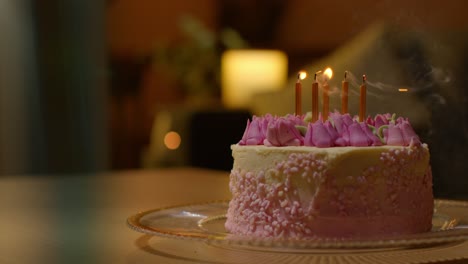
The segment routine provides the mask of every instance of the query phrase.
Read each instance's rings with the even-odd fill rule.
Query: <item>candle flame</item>
[[[401,92],[407,92],[410,90],[407,88],[399,88],[398,91]]]
[[[329,67],[325,69],[323,73],[327,78],[327,79],[331,79],[333,75],[333,72],[331,68]]]
[[[300,80],[304,80],[307,76],[307,72],[302,70],[303,71],[299,71],[298,75],[298,79]]]

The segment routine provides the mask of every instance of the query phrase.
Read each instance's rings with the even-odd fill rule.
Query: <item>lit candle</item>
[[[318,71],[314,76],[314,80],[312,84],[312,122],[314,122],[318,120],[318,88],[317,75]]]
[[[359,121],[362,122],[364,121],[366,114],[366,75],[363,75],[362,80],[362,84],[360,87],[360,104],[359,117]]]
[[[347,71],[345,71],[344,79],[342,82],[341,102],[341,110],[342,114],[348,113],[348,89],[349,85],[347,79]]]
[[[297,81],[295,85],[295,114],[301,116],[302,114],[302,102],[301,95],[302,91],[301,76],[301,72],[299,72],[297,76]]]

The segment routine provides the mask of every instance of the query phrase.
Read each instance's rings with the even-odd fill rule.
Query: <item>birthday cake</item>
[[[250,119],[240,142],[231,146],[234,162],[230,177],[230,189],[232,196],[227,213],[225,227],[229,233],[236,235],[270,238],[372,238],[430,231],[432,226],[433,204],[432,179],[428,146],[422,142],[413,129],[408,119],[388,114],[379,114],[362,122],[348,114],[330,113],[328,120],[311,122],[309,115],[296,116],[290,115],[280,117],[267,115]]]

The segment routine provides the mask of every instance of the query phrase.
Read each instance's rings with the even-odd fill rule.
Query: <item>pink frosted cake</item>
[[[232,234],[258,237],[279,238],[370,238],[430,231],[432,225],[433,203],[432,181],[428,146],[422,143],[406,118],[396,118],[389,114],[378,115],[363,122],[359,122],[348,114],[342,115],[336,112],[330,114],[329,120],[312,123],[304,116],[274,117],[270,115],[255,117],[248,121],[245,132],[239,143],[231,146],[234,162],[230,177],[230,189],[232,196],[227,214],[226,229]]]

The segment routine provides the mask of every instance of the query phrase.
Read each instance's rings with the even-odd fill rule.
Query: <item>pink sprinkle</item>
[[[291,215],[295,215],[296,213],[296,208],[294,205],[291,209]]]
[[[284,207],[288,204],[288,200],[284,200],[280,202],[280,206],[283,208]]]

